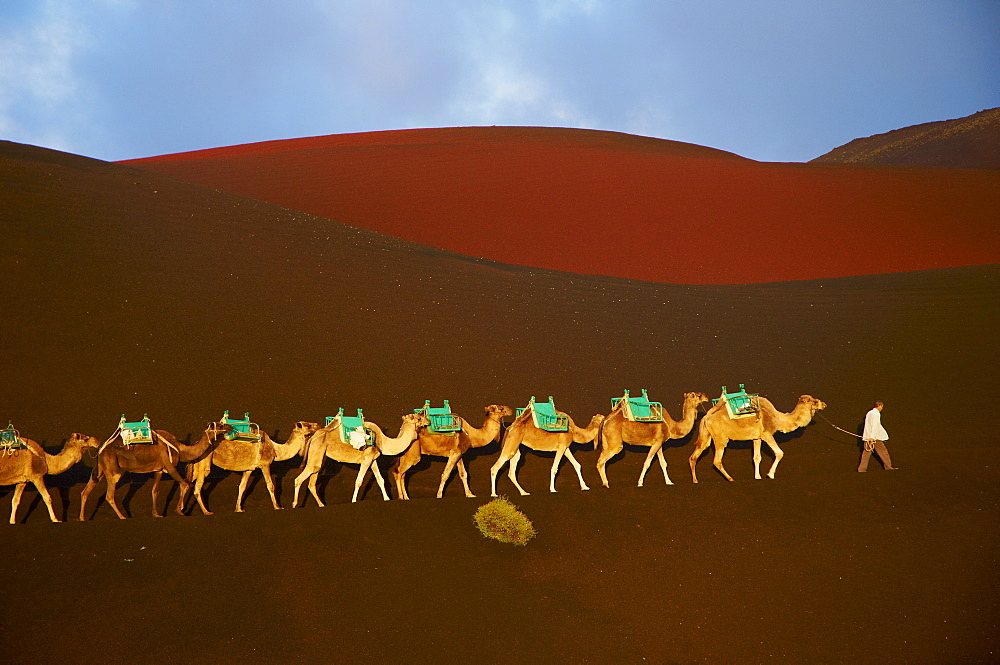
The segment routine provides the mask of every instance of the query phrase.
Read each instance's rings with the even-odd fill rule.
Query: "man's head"
[[[873,407],[880,411],[882,410],[884,405],[882,401],[876,401]]]

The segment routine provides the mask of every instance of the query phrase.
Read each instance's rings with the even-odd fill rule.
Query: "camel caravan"
[[[113,434],[104,441],[79,433],[72,434],[57,455],[48,454],[38,443],[21,435],[12,424],[0,432],[0,485],[14,485],[9,523],[13,525],[25,485],[30,481],[36,488],[53,522],[58,522],[44,478],[64,472],[86,457],[93,470],[81,493],[79,519],[84,522],[89,495],[102,480],[106,483],[106,500],[119,518],[127,519],[114,497],[117,484],[125,472],[153,474],[152,513],[159,518],[159,483],[164,472],[181,487],[175,511],[182,516],[193,488],[194,499],[205,515],[212,514],[202,496],[203,486],[213,468],[242,473],[235,502],[235,512],[243,512],[243,500],[252,472],[260,469],[274,509],[280,510],[271,471],[273,462],[302,458],[294,483],[293,507],[305,504],[304,483],[318,506],[324,506],[316,485],[325,459],[358,466],[351,502],[357,501],[368,472],[372,473],[384,500],[391,499],[376,460],[383,455],[397,458],[389,469],[397,498],[407,500],[406,474],[425,456],[447,458],[436,495],[439,499],[456,468],[466,496],[472,498],[464,456],[469,450],[500,442],[500,452],[490,469],[491,495],[497,497],[497,475],[506,464],[510,482],[521,495],[529,494],[516,479],[522,448],[556,453],[550,470],[549,492],[556,492],[555,479],[564,456],[577,474],[581,490],[589,490],[570,445],[592,443],[598,452],[597,468],[603,487],[609,487],[606,465],[629,445],[648,449],[638,480],[640,488],[655,456],[667,485],[672,485],[663,452],[664,443],[685,438],[697,428],[689,461],[693,484],[698,482],[696,464],[709,445],[715,447],[713,465],[727,481],[734,481],[721,463],[729,441],[752,441],[755,478],[760,480],[761,442],[765,442],[775,456],[766,475],[773,480],[783,453],[773,435],[806,427],[826,403],[804,394],[790,413],[778,411],[768,399],[747,392],[741,383],[739,391],[729,392],[723,387],[721,397],[711,400],[702,392],[684,393],[679,420],[674,420],[660,402],[651,401],[645,388],[638,397],[627,391],[611,400],[611,413],[594,415],[585,427],[579,427],[567,413],[557,410],[553,396],[540,402],[533,396],[523,409],[494,404],[484,407],[485,417],[479,428],[452,412],[448,399],[438,408],[429,402],[404,415],[396,437],[389,437],[378,425],[365,419],[361,409],[348,416],[342,408],[321,426],[317,422],[296,421],[287,442],[277,443],[244,413],[243,419],[231,417],[228,411],[207,425],[194,444],[184,444],[166,430],[153,428],[147,414],[139,421],[127,421],[123,414]],[[183,476],[178,469],[179,463],[186,463]]]

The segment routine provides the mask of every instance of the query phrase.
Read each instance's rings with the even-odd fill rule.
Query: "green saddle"
[[[228,409],[218,423],[223,424],[229,424],[233,429],[225,434],[225,439],[252,443],[256,443],[262,440],[262,434],[258,425],[250,421],[248,411],[243,420],[230,418]]]
[[[759,394],[748,394],[745,390],[744,384],[740,384],[740,390],[729,394],[725,386],[722,387],[722,397],[712,400],[713,405],[717,405],[720,400],[724,401],[731,417],[736,418],[751,416],[757,413],[759,409]]]
[[[15,429],[11,422],[8,427],[0,431],[0,446],[5,452],[17,450],[26,449],[27,445],[20,436],[18,430]]]
[[[658,402],[651,402],[648,398],[647,390],[642,388],[642,397],[631,397],[629,392],[626,388],[623,397],[611,399],[613,409],[621,405],[626,419],[630,421],[643,422],[664,422],[662,404]]]
[[[550,432],[566,432],[569,428],[569,420],[567,416],[558,414],[555,409],[553,397],[549,396],[549,401],[539,403],[535,401],[535,397],[533,395],[527,407],[516,409],[516,417],[520,416],[527,410],[531,410],[534,423],[539,429]]]
[[[340,408],[337,415],[332,417],[326,417],[326,427],[330,429],[331,425],[340,429],[340,437],[342,442],[351,445],[350,438],[350,432],[355,430],[359,427],[362,428],[366,436],[366,442],[365,447],[374,445],[375,439],[375,431],[364,424],[364,419],[362,409],[357,409],[357,416],[348,416],[344,415],[344,409]]]
[[[126,446],[136,444],[149,444],[153,443],[153,437],[149,419],[146,413],[141,421],[127,422],[123,413],[119,424],[120,434],[123,442]]]
[[[443,408],[439,408],[431,407],[430,400],[426,400],[422,407],[414,410],[414,413],[423,414],[430,422],[428,428],[431,432],[439,434],[449,434],[454,435],[462,429],[461,418],[457,415],[451,412],[449,400],[444,400],[444,404]]]

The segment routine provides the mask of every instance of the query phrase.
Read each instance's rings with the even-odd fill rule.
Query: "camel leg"
[[[639,478],[637,487],[643,487],[644,478],[651,464],[654,457],[657,453],[662,453],[662,443],[651,445],[644,460],[642,469]]]
[[[122,474],[118,473],[108,472],[106,475],[107,490],[106,488],[106,499],[120,519],[127,519],[127,518],[118,506],[115,496],[116,485]]]
[[[753,439],[753,459],[755,470],[755,479],[761,479],[760,471],[761,451],[761,439]]]
[[[356,480],[352,503],[357,502],[358,495],[364,479],[370,467],[382,493],[384,500],[388,501],[389,497],[386,491],[383,480],[373,457],[362,461]]]
[[[734,479],[725,471],[723,464],[723,456],[729,439],[717,439],[715,442],[715,452],[713,464],[728,481],[733,482]]]
[[[711,435],[703,439],[700,435],[697,441],[696,440],[695,449],[689,457],[689,464],[692,476],[692,480],[694,484],[698,483],[696,472],[696,466],[699,458],[706,449],[711,445],[712,441]]]
[[[48,510],[52,522],[61,522],[55,515],[51,500],[50,494],[44,482],[44,476],[40,476],[40,477],[32,481],[45,504]]]
[[[458,471],[460,477],[463,483],[467,498],[475,498],[475,496],[472,492],[469,485],[467,469],[466,469],[463,458],[460,456],[457,463]]]
[[[517,466],[521,457],[521,452],[519,447],[510,459],[508,475],[511,480],[522,496],[529,495],[529,493],[523,489],[517,481],[516,474]]]
[[[175,511],[178,515],[184,516],[184,511],[185,499],[191,488],[190,484],[179,474],[175,466],[171,465],[164,468],[169,476],[180,485],[180,496]],[[154,509],[157,503],[154,500]]]
[[[265,483],[270,495],[274,509],[278,511],[282,509],[276,497],[275,487],[272,476],[270,472],[270,464],[265,464],[264,466],[260,467],[262,472]]]
[[[765,434],[762,436],[774,454],[775,459],[766,475],[771,479],[774,479],[777,466],[780,461],[783,457],[783,452],[771,434]]]
[[[457,461],[461,459],[459,451],[453,451],[448,457],[445,468],[442,473],[436,498],[442,498],[445,485],[447,481],[453,472],[456,465]],[[468,497],[469,491],[468,486],[466,485],[466,494]]]
[[[100,475],[97,469],[95,469],[81,493],[80,521],[85,521],[85,509],[89,495],[99,481]]]
[[[27,483],[17,483],[12,499],[11,510],[9,524],[16,524],[16,512],[20,502],[22,494]]]
[[[243,472],[238,488],[238,492],[235,512],[239,513],[244,512],[242,505],[243,496],[251,476],[253,469],[249,469]]]
[[[314,453],[314,449],[310,448],[307,459],[302,470],[296,478],[294,484],[293,507],[297,507],[299,504],[300,491],[302,484],[308,480],[308,487],[310,492],[313,496],[320,507],[326,507],[320,498],[316,486],[318,475],[321,469],[325,453],[317,448],[318,452]]]
[[[352,503],[357,502],[357,498],[364,478],[367,473],[368,469],[371,464],[371,459],[366,459],[360,463],[359,471],[357,475],[352,499]]]
[[[164,516],[158,512],[158,502],[159,486],[162,475],[162,471],[158,471],[154,473],[154,479],[152,489],[152,514],[155,518]]]
[[[510,462],[509,476],[522,495],[529,494],[521,488],[516,479],[516,467],[517,463],[520,458],[519,442],[511,451],[505,447],[501,452],[497,460],[491,468],[491,497],[497,497],[496,486],[496,479],[499,472],[503,465]],[[511,434],[509,429],[504,441]]]
[[[664,456],[661,446],[657,453],[658,460],[660,464],[665,480],[666,485],[672,486],[673,484],[669,477],[667,469],[667,463]]]
[[[318,476],[319,478],[318,472],[309,477],[308,487],[310,492],[314,497],[319,507],[325,507],[325,504],[320,500],[317,487]]]
[[[406,481],[405,474],[409,469],[420,461],[421,457],[419,445],[420,444],[416,443],[408,448],[397,460],[391,472],[396,486],[398,499],[409,500],[408,493],[406,489]]]
[[[565,451],[565,456],[573,466],[577,473],[581,486],[581,490],[589,490],[590,488],[586,484],[583,477],[581,464],[576,459],[571,450],[567,447]]]
[[[617,455],[623,448],[621,441],[612,441],[605,437],[605,441],[598,459],[597,468],[604,487],[609,487],[609,484],[606,473],[606,466],[607,462]]]
[[[204,515],[212,515],[212,511],[208,510],[202,495],[202,489],[210,469],[211,461],[211,457],[208,457],[198,462],[188,466],[188,477],[193,480],[193,490],[195,498],[202,510]],[[182,503],[186,500],[186,493],[183,493],[181,499]]]
[[[385,501],[389,501],[390,497],[386,489],[385,483],[377,463],[377,458],[372,460],[371,467],[372,472],[381,491]]]
[[[557,491],[555,487],[555,480],[558,470],[558,466],[569,447],[557,449],[555,456],[550,472],[550,492],[554,493]],[[582,475],[581,480],[582,482]]]
[[[307,465],[295,479],[294,483],[293,504],[293,508],[298,507],[299,505],[299,498],[301,486],[306,480],[312,476],[315,472]]]

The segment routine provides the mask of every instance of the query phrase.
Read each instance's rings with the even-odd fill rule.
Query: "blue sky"
[[[113,160],[266,140],[373,130],[472,125],[533,125],[605,129],[706,145],[765,161],[806,161],[852,139],[918,123],[964,116],[1000,103],[1000,0],[506,0],[488,3],[475,0],[1,0],[0,5],[0,138]]]

